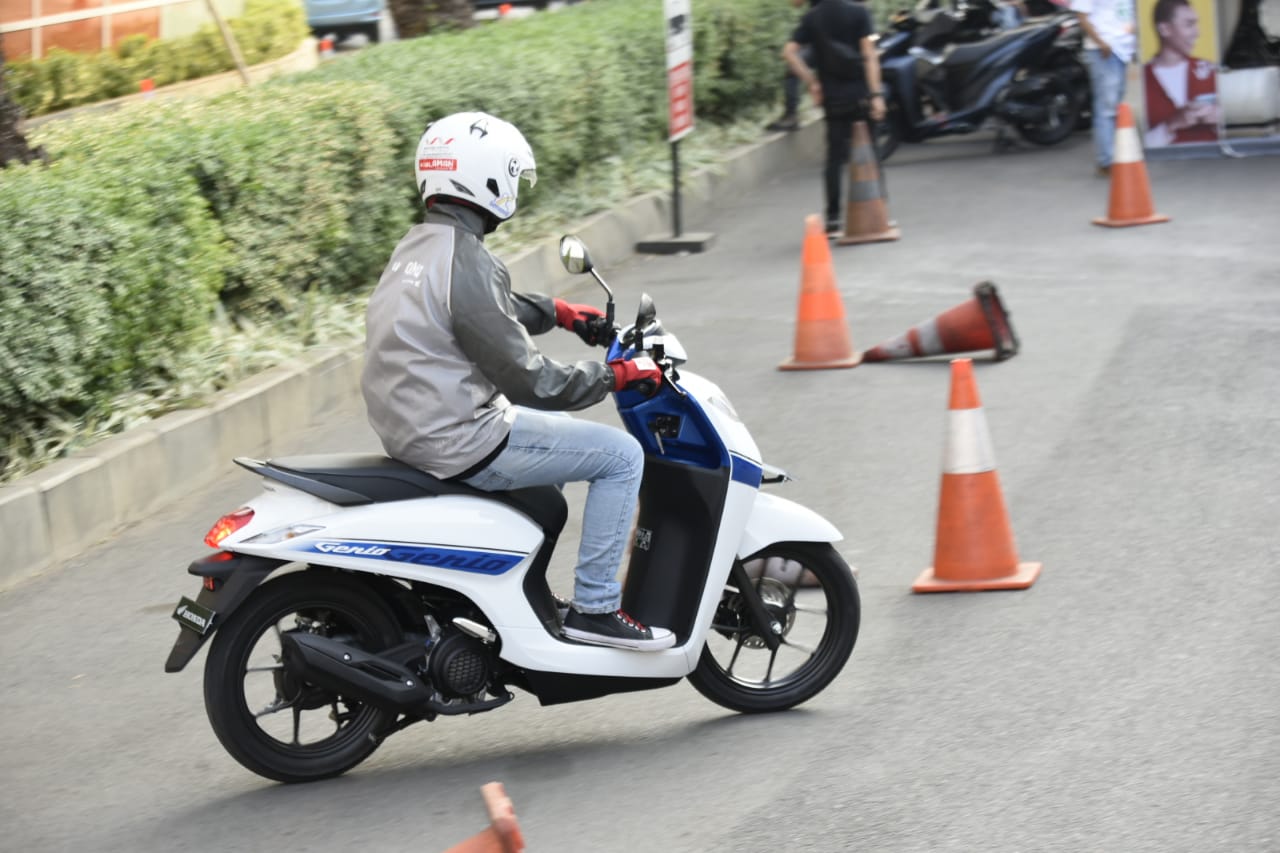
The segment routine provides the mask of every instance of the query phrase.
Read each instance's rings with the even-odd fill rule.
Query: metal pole
[[[214,0],[205,0],[208,10],[219,28],[224,41],[236,65],[240,75],[245,85],[249,86],[251,82],[244,60],[233,34],[214,4]]]
[[[671,142],[673,186],[673,203],[672,207],[673,219],[673,237],[680,237],[682,232],[681,213],[680,178],[678,149],[679,139]]]

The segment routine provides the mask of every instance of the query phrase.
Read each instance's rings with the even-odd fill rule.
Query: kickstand
[[[993,144],[993,149],[995,153],[1004,153],[1017,150],[1019,149],[1018,139],[1016,134],[1006,122],[1001,121],[996,124],[996,133]]]

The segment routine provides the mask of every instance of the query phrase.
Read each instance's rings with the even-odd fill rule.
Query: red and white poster
[[[664,0],[664,15],[666,27],[666,50],[669,109],[669,141],[676,142],[694,129],[693,87],[693,50],[690,0]]]

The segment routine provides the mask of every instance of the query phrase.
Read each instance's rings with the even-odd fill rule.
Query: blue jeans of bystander
[[[1101,50],[1092,48],[1085,51],[1090,75],[1093,95],[1092,116],[1095,157],[1098,166],[1105,168],[1111,165],[1113,156],[1116,114],[1118,105],[1124,98],[1127,71],[1125,63],[1113,53],[1104,57]]]

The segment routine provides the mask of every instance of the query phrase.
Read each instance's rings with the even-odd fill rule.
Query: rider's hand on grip
[[[593,306],[569,303],[557,297],[554,301],[556,320],[558,326],[575,332],[587,345],[593,346],[606,342],[608,333],[608,324],[602,312]]]
[[[625,390],[638,391],[649,397],[657,392],[662,380],[662,371],[652,359],[645,357],[628,360],[616,360],[608,362],[608,366],[613,370],[615,379],[614,390]]]

